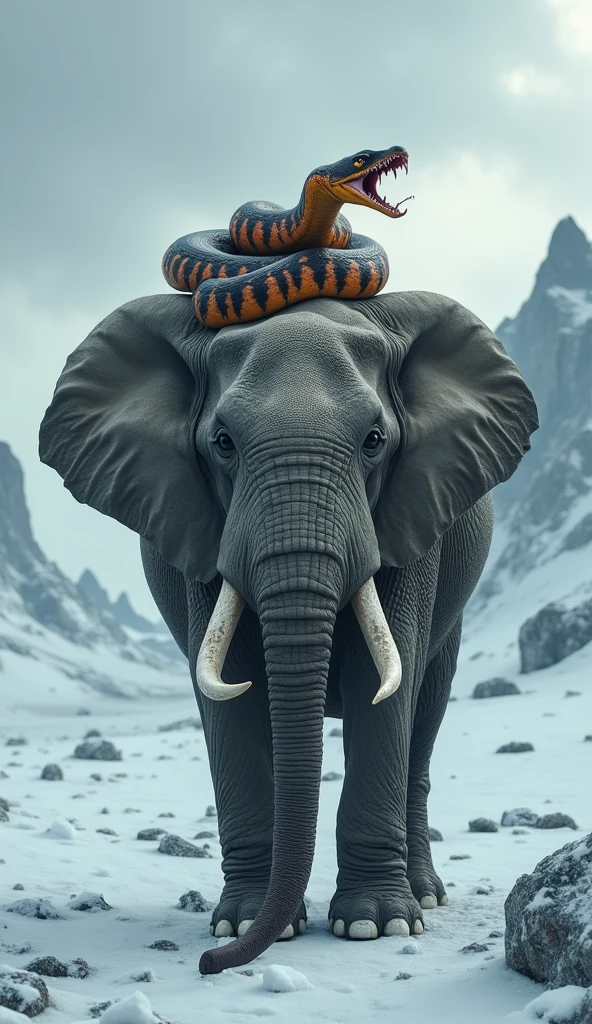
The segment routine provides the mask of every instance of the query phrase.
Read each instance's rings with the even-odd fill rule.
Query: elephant
[[[324,716],[342,717],[345,773],[336,822],[338,872],[328,926],[335,936],[358,940],[423,932],[423,914],[449,902],[430,855],[427,809],[430,757],[450,694],[460,644],[463,610],[482,573],[492,536],[492,489],[515,471],[538,425],[533,396],[499,340],[477,316],[451,298],[425,291],[400,291],[352,301],[316,298],[253,323],[210,329],[197,322],[189,296],[160,294],[131,301],[106,317],[68,358],[40,428],[40,458],[60,474],[73,496],[139,533],[143,570],[156,604],[189,664],[206,740],[218,814],[224,886],[209,933],[237,939],[202,953],[202,975],[249,962],[275,942],[306,931],[305,896],[314,851],[321,775]]]

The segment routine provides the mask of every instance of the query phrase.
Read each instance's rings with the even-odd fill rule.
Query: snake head
[[[342,203],[351,203],[377,209],[388,217],[397,218],[405,215],[407,209],[400,209],[401,204],[413,196],[401,200],[394,206],[377,193],[382,177],[392,173],[396,179],[397,171],[403,169],[408,173],[408,152],[402,147],[396,146],[383,151],[362,151],[326,167],[317,169],[312,175],[321,179],[327,191]]]

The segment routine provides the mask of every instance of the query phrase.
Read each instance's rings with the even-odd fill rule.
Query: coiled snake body
[[[388,275],[388,261],[384,249],[372,239],[352,232],[349,223],[339,212],[345,202],[374,208],[394,219],[406,213],[380,197],[376,189],[383,175],[408,166],[408,154],[401,146],[379,152],[360,152],[331,165],[315,169],[306,179],[298,205],[291,209],[261,201],[249,202],[238,209],[231,219],[229,231],[215,230],[197,232],[181,237],[169,247],[163,259],[162,268],[167,282],[179,291],[192,292],[195,312],[201,323],[214,328],[251,321],[271,314],[297,302],[319,296],[349,299],[370,297],[384,288]]]

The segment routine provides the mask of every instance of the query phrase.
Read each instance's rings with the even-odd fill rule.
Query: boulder
[[[498,831],[498,825],[493,820],[482,817],[469,821],[469,831],[479,833],[492,833]]]
[[[524,674],[554,665],[581,648],[592,639],[592,599],[570,609],[558,603],[553,602],[543,607],[536,615],[529,619],[521,626],[518,639],[521,662],[520,672]]]
[[[577,825],[572,817],[561,812],[554,812],[538,817],[534,827],[541,829],[568,828],[577,829]]]
[[[63,772],[60,766],[56,764],[48,764],[43,769],[40,777],[42,780],[55,781],[62,781],[64,777]]]
[[[46,984],[38,974],[24,970],[11,968],[7,966],[0,966],[0,1006],[31,1018],[36,1016],[43,1012],[49,1005],[49,994]]]
[[[592,943],[590,939],[590,923],[592,919],[592,835],[571,843],[542,860],[531,874],[521,875],[505,902],[506,929],[505,944],[507,964],[515,970],[554,988],[569,985],[592,986]]]
[[[180,908],[187,911],[201,913],[213,910],[214,904],[208,900],[204,898],[200,892],[195,890],[189,890],[180,897],[179,902]]]
[[[435,828],[429,827],[429,842],[439,842],[443,841],[443,836],[441,832]]]
[[[165,834],[159,844],[158,851],[171,856],[181,857],[204,858],[210,858],[211,856],[206,847],[197,847],[190,842],[174,834]]]
[[[120,751],[116,749],[112,742],[98,738],[93,738],[84,741],[75,748],[74,757],[80,759],[85,759],[111,761],[122,761],[122,755]]]
[[[509,827],[522,826],[526,826],[535,827],[539,817],[537,813],[527,808],[517,808],[503,812],[500,825]]]
[[[530,752],[534,751],[534,746],[528,742],[510,742],[499,747],[495,752],[499,754],[508,753],[514,754],[517,753]]]
[[[517,685],[513,682],[504,678],[497,677],[484,681],[476,685],[471,696],[475,699],[481,699],[509,695],[515,695],[521,692]]]

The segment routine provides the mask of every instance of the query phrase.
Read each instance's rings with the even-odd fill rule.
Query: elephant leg
[[[434,743],[448,703],[452,681],[455,671],[461,635],[461,621],[459,618],[441,647],[428,664],[419,694],[415,714],[410,750],[406,821],[408,854],[407,861],[407,878],[414,895],[423,909],[433,909],[448,902],[444,887],[433,866],[429,838],[427,804],[430,787],[429,766]]]
[[[274,793],[271,731],[267,682],[259,624],[255,615],[246,608],[241,616],[225,662],[222,677],[225,683],[238,683],[250,679],[253,685],[236,699],[216,702],[207,698],[196,687],[196,692],[209,758],[216,803],[224,880],[224,888],[211,920],[211,933],[219,937],[242,934],[259,913],[266,894],[271,870],[274,810]],[[195,628],[196,621],[207,624],[217,596],[217,590],[190,584],[190,621]],[[282,937],[288,938],[305,930],[306,912],[302,903],[296,918]],[[190,641],[192,668],[197,644]],[[200,604],[199,615],[194,614],[196,602]]]
[[[408,935],[423,932],[423,915],[407,880],[406,809],[407,776],[414,702],[415,680],[422,662],[424,644],[412,609],[402,643],[397,639],[403,666],[403,678],[399,691],[376,705],[371,704],[380,680],[349,605],[341,614],[340,631],[344,644],[341,662],[341,687],[343,702],[344,744],[346,768],[343,790],[337,817],[337,846],[338,866],[337,889],[331,902],[329,914],[330,927],[336,935],[357,939],[376,938],[380,935]],[[397,570],[403,584],[405,572]]]

